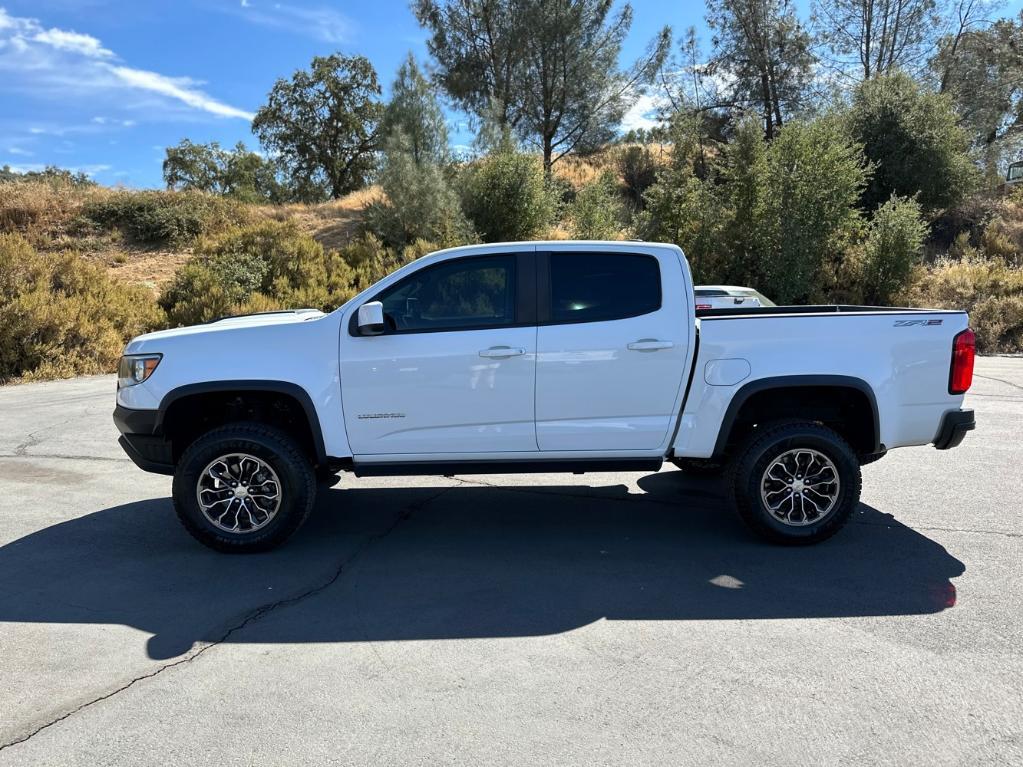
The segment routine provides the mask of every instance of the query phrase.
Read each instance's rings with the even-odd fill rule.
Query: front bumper
[[[170,475],[174,473],[174,465],[172,445],[162,434],[157,424],[158,412],[154,410],[135,410],[117,405],[113,414],[114,424],[121,433],[118,442],[130,459],[140,468],[148,472]]]
[[[963,409],[946,412],[942,419],[934,444],[937,449],[942,450],[953,448],[961,444],[967,432],[975,429],[976,425],[973,409]]]

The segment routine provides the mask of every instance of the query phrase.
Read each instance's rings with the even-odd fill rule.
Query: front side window
[[[415,332],[472,329],[515,324],[515,255],[501,255],[459,259],[424,268],[381,293],[376,299],[382,302],[388,332]]]
[[[661,288],[659,263],[655,257],[635,254],[550,254],[551,321],[555,323],[605,321],[637,316],[655,311],[661,307]]]

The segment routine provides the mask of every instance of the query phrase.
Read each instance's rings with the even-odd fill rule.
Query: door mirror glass
[[[383,304],[378,301],[372,301],[365,304],[360,307],[358,311],[358,326],[361,335],[377,335],[382,334],[385,330],[385,326]]]

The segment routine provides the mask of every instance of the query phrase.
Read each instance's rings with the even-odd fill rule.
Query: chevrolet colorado
[[[222,551],[260,551],[278,545],[298,528],[312,509],[317,484],[347,470],[358,476],[622,470],[656,471],[666,459],[691,472],[728,468],[727,486],[738,512],[753,530],[773,542],[803,544],[824,540],[845,523],[860,499],[860,466],[897,447],[932,444],[939,449],[954,448],[974,425],[973,412],[961,407],[972,378],[975,342],[964,312],[848,306],[815,306],[696,310],[690,270],[682,250],[672,245],[629,242],[525,242],[464,247],[436,252],[403,267],[328,315],[308,309],[238,317],[138,336],[127,345],[120,367],[114,419],[124,451],[143,470],[173,475],[173,501],[182,523],[200,542]]]

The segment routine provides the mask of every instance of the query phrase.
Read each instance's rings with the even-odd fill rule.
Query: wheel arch
[[[226,396],[283,398],[297,405],[305,431],[299,435],[307,443],[306,447],[316,464],[325,465],[328,460],[320,421],[311,396],[304,388],[292,382],[273,380],[222,380],[183,385],[170,391],[162,398],[157,412],[155,432],[170,437],[178,430],[175,424],[176,416],[187,411],[187,406],[212,399],[219,401]]]
[[[777,409],[773,418],[803,417],[809,420],[827,420],[816,417],[822,415],[822,407],[847,406],[869,413],[868,425],[849,424],[849,428],[839,430],[861,455],[883,452],[884,448],[880,441],[880,422],[876,396],[871,385],[859,377],[840,375],[793,375],[762,378],[749,382],[738,389],[730,401],[720,426],[714,448],[713,459],[723,459],[734,441],[737,429],[741,429],[767,407],[785,402],[796,395],[803,404]]]

